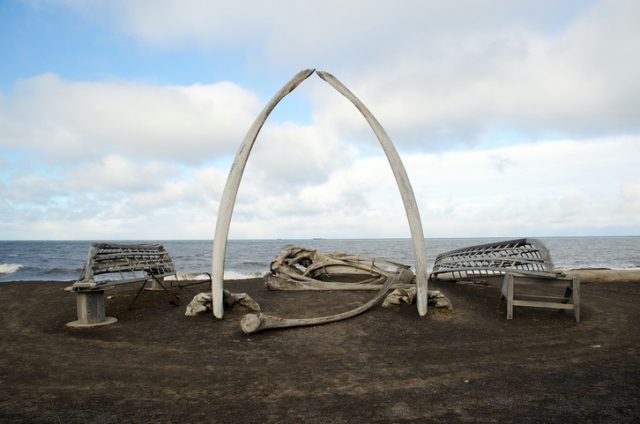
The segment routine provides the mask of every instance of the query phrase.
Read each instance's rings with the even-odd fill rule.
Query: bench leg
[[[155,277],[156,276],[151,276],[151,281],[152,279],[154,285],[160,287],[160,290],[163,290],[168,293],[171,297],[170,303],[176,306],[180,306],[180,297],[174,293],[167,289],[167,288],[163,283],[164,279]],[[129,306],[129,309],[132,309],[134,304],[139,297],[143,290],[146,290],[146,285],[148,281],[145,281],[140,288],[132,301]]]
[[[65,324],[69,327],[76,328],[82,328],[100,326],[115,323],[118,319],[111,317],[105,317],[104,290],[96,290],[98,291],[76,292],[77,306],[77,312],[78,320]]]
[[[509,320],[513,319],[513,314],[514,280],[514,276],[511,274],[505,274],[501,290],[501,295],[506,299],[507,307],[507,314],[506,318]]]
[[[507,319],[513,319],[513,274],[505,274],[504,279],[502,282],[502,294],[507,301]]]
[[[151,291],[155,291],[166,290],[166,288],[162,285],[161,281],[165,281],[164,280],[163,276],[157,279],[154,277],[149,280],[150,285],[145,287],[144,286],[144,290]]]
[[[572,283],[572,301],[574,309],[574,313],[576,322],[579,323],[580,321],[580,279],[576,278],[573,278]]]

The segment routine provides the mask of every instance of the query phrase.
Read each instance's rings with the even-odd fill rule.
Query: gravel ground
[[[173,422],[268,423],[299,422],[324,423],[419,422],[607,422],[640,422],[640,285],[632,283],[582,284],[582,323],[576,324],[571,313],[516,307],[513,320],[507,322],[497,288],[478,285],[432,284],[429,289],[441,289],[453,303],[453,311],[430,310],[426,317],[419,317],[413,304],[390,309],[378,307],[352,319],[323,326],[269,331],[249,336],[242,333],[238,323],[247,310],[238,306],[227,311],[223,320],[216,320],[210,315],[184,317],[185,304],[198,291],[206,291],[206,284],[184,293],[182,306],[172,306],[165,292],[145,292],[131,310],[127,308],[137,288],[130,286],[107,291],[107,315],[119,318],[117,324],[92,329],[70,330],[64,324],[75,319],[75,295],[62,290],[69,282],[18,282],[0,284],[1,317],[0,342],[0,422],[61,423]],[[269,313],[289,317],[308,317],[340,312],[359,305],[375,294],[354,292],[268,292],[260,279],[227,282],[225,287],[237,292],[248,292]]]

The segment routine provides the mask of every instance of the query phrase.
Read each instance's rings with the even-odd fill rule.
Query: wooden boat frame
[[[506,319],[513,319],[513,306],[566,310],[573,311],[576,322],[580,322],[580,279],[576,277],[568,277],[560,271],[555,270],[549,251],[541,240],[530,238],[523,238],[489,243],[465,247],[440,254],[436,258],[430,279],[469,280],[499,283],[501,299],[506,301]],[[550,295],[546,292],[554,288],[564,289],[564,295]],[[532,294],[531,290],[544,292]],[[528,290],[523,290],[528,285]]]
[[[500,276],[509,272],[551,278],[557,277],[559,273],[554,271],[554,266],[549,252],[545,245],[540,240],[532,238],[523,238],[476,245],[466,247],[439,254],[436,258],[431,275],[432,279],[443,277],[448,277],[452,279],[466,279],[485,276]]]

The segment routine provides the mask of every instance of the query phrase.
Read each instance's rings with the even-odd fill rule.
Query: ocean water
[[[278,254],[283,246],[289,244],[316,249],[324,253],[337,251],[383,258],[413,266],[414,262],[410,239],[315,239],[311,240],[229,240],[225,265],[225,278],[248,278],[259,276],[268,271],[270,263]],[[0,241],[0,281],[33,280],[74,280],[79,277],[92,241]],[[627,269],[640,268],[640,236],[624,237],[566,237],[540,238],[550,250],[556,268],[598,268]],[[201,273],[211,271],[212,242],[205,240],[164,241],[157,240],[165,246],[173,260],[178,272]],[[506,238],[456,238],[452,239],[426,239],[428,269],[431,269],[435,256],[446,251],[471,245],[501,240]]]

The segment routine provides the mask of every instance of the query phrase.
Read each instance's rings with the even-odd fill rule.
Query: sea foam
[[[228,280],[249,279],[258,278],[263,276],[264,272],[245,272],[229,271],[225,270],[224,275],[224,280]],[[210,280],[210,274],[206,273],[187,273],[177,272],[177,278],[174,276],[170,276],[164,278],[168,281],[183,280]]]
[[[232,280],[249,279],[258,278],[263,276],[264,272],[244,272],[230,271],[224,270],[224,280]]]
[[[19,264],[3,263],[4,264],[0,264],[0,275],[2,275],[11,274],[16,272],[23,268],[23,265]]]

